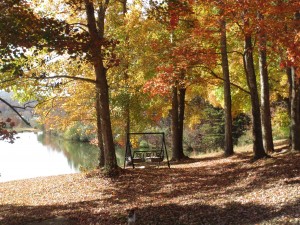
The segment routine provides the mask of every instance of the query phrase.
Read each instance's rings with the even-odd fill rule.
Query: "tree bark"
[[[262,134],[261,118],[260,109],[259,98],[257,85],[254,65],[253,58],[253,50],[252,43],[251,34],[245,33],[244,42],[244,63],[247,81],[250,92],[251,103],[252,109],[252,125],[253,141],[253,145],[254,159],[259,159],[267,156],[264,149],[263,145]]]
[[[292,89],[291,104],[291,145],[292,151],[300,151],[300,102],[300,78],[296,76],[295,68],[291,66]]]
[[[172,107],[171,111],[172,123],[172,161],[179,161],[185,158],[187,158],[188,157],[184,155],[183,150],[183,132],[184,122],[185,102],[185,98],[186,88],[180,88],[178,89],[175,85],[172,89]]]
[[[232,127],[232,116],[231,112],[232,106],[231,97],[230,80],[230,76],[228,62],[227,47],[226,26],[226,21],[222,18],[220,21],[220,43],[222,62],[222,67],[224,83],[224,102],[225,124],[225,137],[224,154],[226,157],[230,156],[234,154],[233,148]]]
[[[300,151],[300,100],[300,78],[298,74],[296,74],[296,70],[295,66],[291,66],[291,74],[292,88],[291,86],[292,91],[291,100],[291,145],[292,151]],[[295,12],[295,20],[299,21],[300,19],[300,11]],[[294,32],[296,33],[299,31],[297,30]]]
[[[178,100],[178,90],[177,86],[173,86],[172,89],[172,107],[171,111],[172,125],[172,161],[179,161],[180,159],[180,152],[179,141],[180,135],[178,131],[179,131],[179,116],[178,109],[179,105]]]
[[[289,92],[288,109],[288,113],[290,121],[291,121],[292,118],[291,117],[291,112],[292,106],[291,108],[292,96],[293,86],[292,71],[291,67],[287,66],[286,69],[286,73],[288,80],[289,88]],[[292,145],[292,135],[291,122],[290,123],[289,140],[289,147],[293,146]]]
[[[261,109],[262,127],[263,143],[265,151],[270,152],[274,152],[274,148],[272,131],[271,118],[270,106],[270,102],[269,97],[270,99],[269,88],[267,62],[266,37],[264,33],[264,30],[261,28],[259,35],[259,68],[261,84]],[[259,12],[258,16],[259,20],[263,20],[263,16]]]
[[[97,136],[99,152],[98,162],[99,168],[103,168],[105,164],[104,153],[103,138],[102,134],[101,121],[100,116],[101,118],[100,111],[100,96],[98,92],[99,88],[96,88],[96,107],[97,125]]]
[[[178,121],[179,127],[178,126],[179,140],[179,144],[178,142],[179,151],[178,149],[179,153],[178,154],[180,159],[182,159],[186,157],[183,152],[183,136],[184,124],[185,106],[185,100],[186,88],[184,87],[180,87],[179,90],[179,118],[178,116],[179,122]]]
[[[86,14],[87,15],[88,29],[90,35],[91,49],[90,54],[91,52],[92,61],[96,77],[96,93],[99,93],[99,107],[95,107],[100,111],[96,114],[100,116],[101,127],[96,128],[101,129],[103,141],[104,157],[104,165],[106,172],[109,176],[113,176],[117,171],[117,164],[113,139],[110,116],[109,101],[109,93],[107,80],[106,75],[106,68],[104,67],[101,49],[104,32],[104,23],[105,13],[108,2],[107,0],[104,5],[100,5],[100,9],[98,13],[98,21],[96,22],[95,16],[95,12],[93,2],[89,0],[85,0]]]

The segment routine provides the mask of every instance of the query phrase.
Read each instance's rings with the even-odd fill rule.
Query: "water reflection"
[[[98,148],[87,143],[83,143],[68,141],[41,133],[36,134],[34,133],[27,132],[18,134],[21,137],[13,144],[3,142],[0,142],[0,182],[44,176],[50,176],[54,175],[75,173],[79,172],[81,167],[87,169],[91,169],[96,167],[98,163]],[[117,155],[118,163],[121,167],[123,165],[124,151],[120,149],[117,149]]]
[[[85,143],[69,141],[67,141],[63,139],[40,133],[37,137],[38,142],[41,143],[46,147],[48,151],[51,151],[62,152],[66,158],[70,167],[75,168],[78,172],[80,168],[81,167],[88,169],[91,169],[96,167],[98,162],[98,149],[96,146]]]

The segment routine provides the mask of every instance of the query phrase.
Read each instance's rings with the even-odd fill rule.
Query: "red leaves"
[[[177,79],[177,77],[175,73],[174,74],[174,69],[172,65],[168,65],[170,66],[166,66],[158,67],[157,69],[158,71],[158,75],[152,79],[148,80],[145,84],[143,88],[143,89],[144,92],[148,92],[152,95],[150,96],[161,95],[168,95],[170,92],[170,87]]]
[[[171,16],[170,21],[170,27],[172,30],[175,29],[176,25],[177,26],[179,19],[179,18],[178,14],[174,13],[171,13],[170,18]]]
[[[215,49],[201,47],[197,40],[193,38],[187,38],[180,42],[175,43],[173,47],[169,50],[169,54],[166,55],[168,62],[162,62],[162,65],[158,66],[156,70],[157,74],[155,77],[147,81],[144,87],[143,91],[151,93],[151,96],[158,95],[169,95],[171,88],[175,85],[186,85],[187,82],[190,83],[197,79],[190,78],[189,76],[188,81],[186,75],[189,68],[200,65],[204,67],[208,67],[213,66],[216,62],[216,58]],[[155,43],[155,47],[158,47],[157,43]]]
[[[16,131],[12,130],[13,131],[9,131],[7,128],[9,124],[10,128],[10,129],[14,127],[15,125],[15,123],[9,118],[7,118],[6,121],[1,121],[0,124],[0,141],[4,141],[3,140],[10,142],[8,143],[13,143],[15,139],[15,137]]]
[[[190,6],[191,5],[193,4],[193,0],[186,1],[176,0],[169,0],[168,3],[168,11],[170,20],[169,24],[169,28],[172,30],[174,30],[177,26],[179,22],[180,17],[184,17],[193,14],[192,10]]]

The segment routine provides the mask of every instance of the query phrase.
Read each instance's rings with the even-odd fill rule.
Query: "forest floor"
[[[236,225],[255,224],[300,224],[300,153],[293,153],[284,149],[286,143],[277,142],[276,152],[268,159],[251,161],[251,148],[236,151],[234,156],[227,158],[223,158],[220,153],[206,155],[188,160],[178,164],[171,164],[171,169],[166,167],[138,169],[127,169],[117,178],[112,179],[106,178],[95,172],[30,179],[0,183],[0,224],[7,225],[21,224],[36,225],[81,224],[85,225],[92,224],[110,225],[127,224],[127,210],[136,208],[137,219],[136,224],[146,225],[155,224],[161,225],[224,224]]]

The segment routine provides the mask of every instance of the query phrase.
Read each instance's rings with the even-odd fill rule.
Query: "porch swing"
[[[168,167],[170,168],[170,166],[165,140],[165,134],[162,132],[145,132],[141,133],[127,133],[126,148],[125,153],[124,168],[131,165],[135,169],[136,164],[149,163],[157,163],[159,167],[162,161],[163,163],[165,156],[166,158]]]

